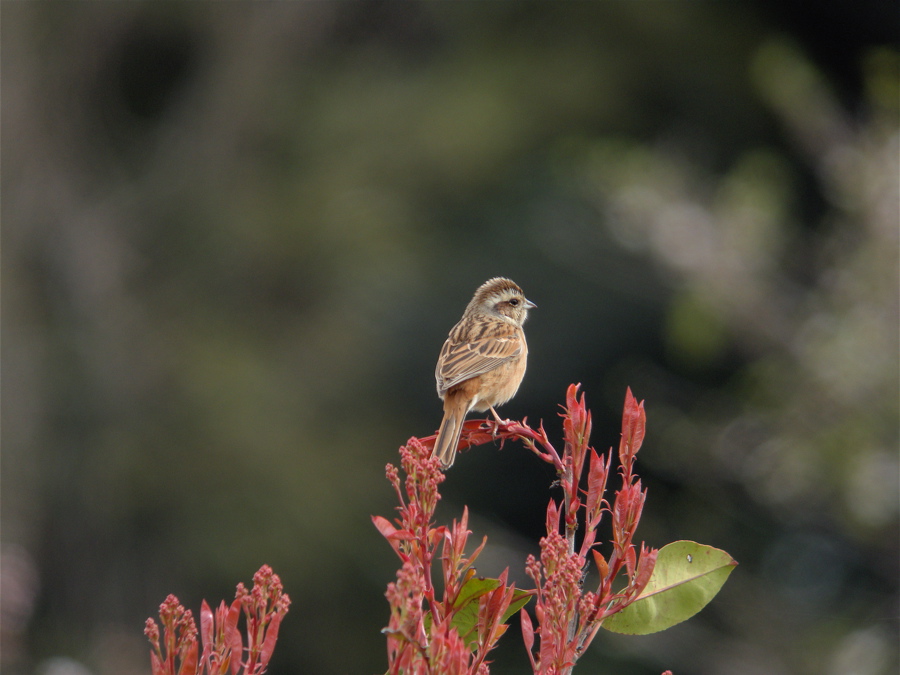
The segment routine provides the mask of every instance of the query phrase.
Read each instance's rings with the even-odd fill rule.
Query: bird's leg
[[[490,406],[489,409],[493,415],[498,425],[504,425],[509,423],[509,420],[505,420],[501,419],[496,411],[493,406]],[[495,441],[497,439],[499,428],[499,426],[495,426],[492,435]]]

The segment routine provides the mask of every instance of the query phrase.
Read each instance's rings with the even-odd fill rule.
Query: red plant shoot
[[[398,516],[393,523],[380,516],[372,517],[373,523],[394,549],[402,563],[395,582],[388,584],[386,595],[392,610],[388,625],[383,631],[387,636],[389,673],[409,675],[448,673],[463,675],[485,675],[490,671],[486,657],[506,630],[505,618],[526,600],[507,581],[505,572],[496,580],[477,578],[473,565],[483,547],[484,542],[470,554],[465,553],[469,534],[467,509],[450,527],[433,525],[434,512],[440,497],[436,488],[444,479],[439,459],[431,456],[432,447],[414,438],[400,449],[402,470],[406,474],[405,485],[401,485],[400,472],[391,464],[386,467],[387,478],[393,485],[399,501]],[[438,595],[433,578],[433,565],[439,557],[442,592]]]
[[[633,542],[647,494],[633,470],[635,457],[643,441],[646,419],[643,404],[636,400],[629,389],[626,394],[618,453],[620,484],[611,505],[605,497],[613,450],[601,456],[589,445],[592,426],[591,414],[577,385],[569,385],[563,416],[564,447],[561,454],[551,443],[542,424],[535,430],[524,420],[469,420],[463,426],[460,449],[493,441],[519,440],[539,458],[555,468],[563,494],[561,502],[551,499],[547,507],[546,536],[542,538],[540,560],[529,555],[525,570],[535,583],[535,626],[527,612],[521,612],[522,631],[534,674],[570,673],[574,665],[590,644],[605,618],[620,611],[636,600],[650,579],[658,552],[641,544],[639,551]],[[610,513],[613,536],[608,560],[597,548],[597,530],[605,513]],[[585,591],[584,582],[590,564],[594,565],[600,578],[595,589]],[[412,439],[409,444],[428,448],[434,441],[434,436],[420,440]],[[624,576],[624,587],[613,591],[614,580]],[[409,541],[409,537],[393,532],[393,540]],[[433,478],[435,487],[444,478],[441,473]],[[579,544],[576,534],[582,530]]]
[[[185,609],[174,595],[169,595],[160,607],[160,621],[163,627],[162,644],[158,624],[151,617],[146,620],[145,633],[153,648],[151,655],[151,675],[261,675],[266,671],[276,643],[280,625],[290,606],[290,598],[283,590],[280,579],[268,565],[263,565],[254,576],[253,588],[249,592],[242,583],[238,584],[235,600],[228,606],[222,601],[214,614],[204,599],[201,606],[200,620],[203,649],[202,654],[198,654],[197,630],[191,611]],[[246,647],[238,626],[242,610],[246,621]]]

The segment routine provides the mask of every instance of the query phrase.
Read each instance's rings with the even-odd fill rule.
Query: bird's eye
[[[515,306],[516,306],[519,304],[519,300],[517,298],[513,298],[508,301],[510,305]]]

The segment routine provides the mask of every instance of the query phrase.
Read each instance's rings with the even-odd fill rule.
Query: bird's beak
[[[530,309],[537,308],[537,305],[526,298],[525,301],[525,307],[526,309]]]

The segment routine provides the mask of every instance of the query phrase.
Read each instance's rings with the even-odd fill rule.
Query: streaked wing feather
[[[461,382],[494,369],[510,359],[517,357],[522,351],[521,341],[516,331],[512,330],[505,334],[488,336],[476,340],[456,343],[449,339],[444,343],[436,372],[439,392],[443,392]]]

